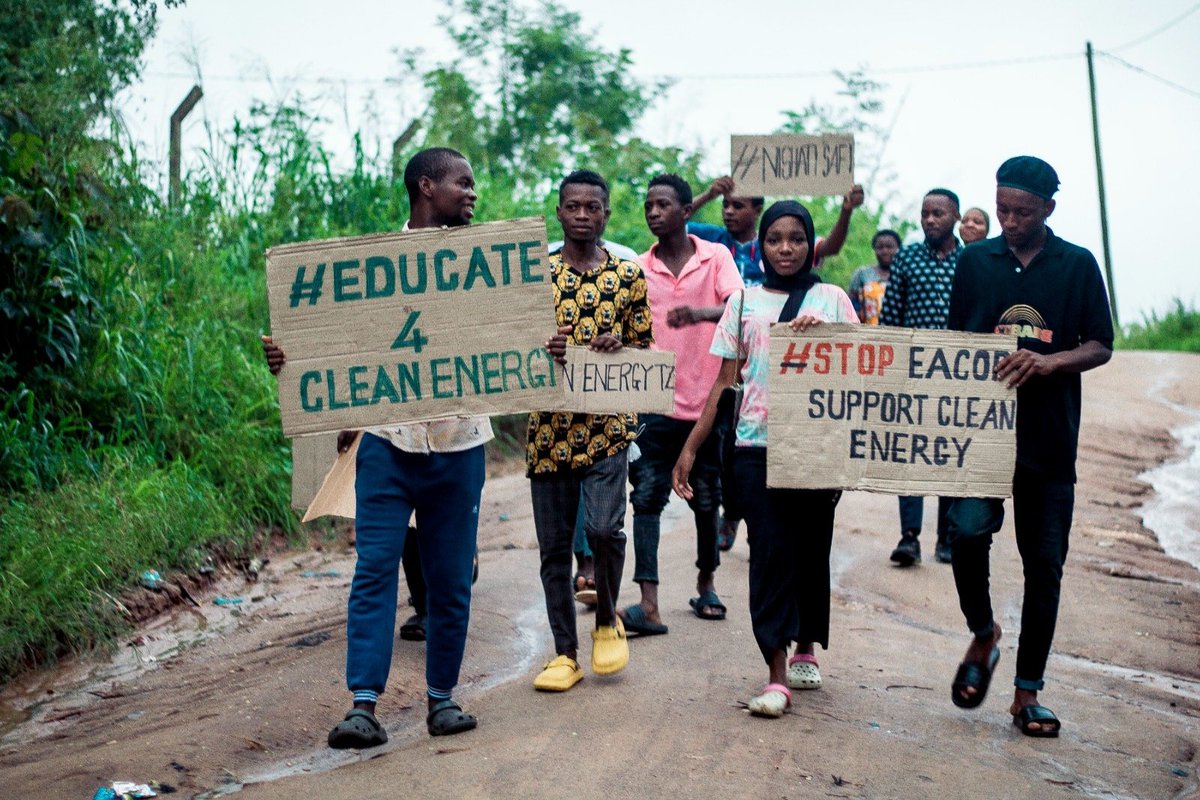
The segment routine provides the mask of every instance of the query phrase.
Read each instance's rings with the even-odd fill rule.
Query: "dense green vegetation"
[[[1158,350],[1200,352],[1200,310],[1186,307],[1182,301],[1177,299],[1173,309],[1161,317],[1155,313],[1144,316],[1142,322],[1128,325],[1117,339],[1116,346],[1121,349]]]
[[[144,570],[192,569],[214,545],[248,552],[267,530],[297,531],[289,503],[290,447],[281,436],[273,381],[262,364],[258,336],[268,329],[262,253],[278,243],[397,229],[407,216],[407,201],[390,163],[372,157],[359,141],[352,168],[337,171],[302,100],[247,109],[229,131],[219,132],[201,167],[187,175],[181,205],[168,209],[112,119],[114,95],[136,79],[140,56],[156,25],[155,4],[146,0],[18,0],[0,34],[0,497],[0,676],[110,639],[122,622],[118,596]],[[461,52],[446,63],[423,64],[419,53],[407,54],[400,78],[424,88],[429,103],[400,159],[426,145],[447,144],[466,152],[477,171],[480,221],[543,213],[553,222],[555,182],[575,166],[596,168],[613,182],[611,237],[642,251],[651,243],[640,209],[647,181],[662,170],[681,173],[700,191],[713,176],[700,174],[701,154],[661,147],[634,135],[636,122],[664,88],[629,78],[630,52],[607,52],[579,34],[580,18],[549,4],[529,12],[509,0],[458,0],[448,3],[447,29]],[[813,105],[789,118],[793,130],[845,129],[851,119],[865,142],[871,137],[872,87],[847,79],[847,95],[832,106]],[[848,245],[825,269],[825,279],[844,282],[851,268],[872,260],[869,239],[878,222],[880,202],[872,197],[855,216]],[[841,199],[815,203],[818,231],[831,228]],[[504,420],[500,430],[511,442],[522,438],[521,420]],[[700,218],[720,221],[715,202]]]

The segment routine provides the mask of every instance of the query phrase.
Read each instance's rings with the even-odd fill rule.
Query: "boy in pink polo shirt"
[[[704,406],[721,361],[708,351],[727,298],[744,286],[729,248],[688,235],[686,226],[692,212],[692,191],[686,180],[668,173],[651,179],[644,208],[648,227],[659,241],[637,259],[645,276],[656,338],[652,347],[676,353],[675,412],[672,416],[644,414],[639,417],[644,427],[636,442],[642,455],[630,463],[629,478],[633,488],[635,570],[633,579],[641,588],[641,601],[620,612],[627,632],[647,635],[667,633],[659,613],[657,554],[660,535],[660,517],[671,492],[671,470]],[[701,619],[724,620],[726,609],[715,591],[714,574],[720,560],[717,545],[718,514],[721,500],[718,436],[713,434],[698,453],[691,477],[695,493],[689,504],[695,516],[697,536],[697,597],[691,600],[692,609]]]

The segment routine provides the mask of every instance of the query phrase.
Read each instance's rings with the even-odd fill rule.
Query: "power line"
[[[1041,63],[1079,58],[1081,54],[1077,52],[1068,52],[1011,58],[976,61],[874,68],[864,67],[854,71],[866,76],[877,75],[896,75],[994,68]],[[686,81],[702,80],[706,81],[791,80],[828,77],[833,74],[834,68],[829,69],[782,73],[754,73],[732,74],[724,73],[676,75],[661,74],[650,77]],[[203,80],[248,83],[292,82],[328,85],[385,85],[393,83],[394,79],[378,79],[293,76],[275,79],[264,76],[226,75],[205,74]],[[146,73],[148,77],[195,80],[195,74],[156,72]]]
[[[1155,29],[1137,38],[1110,50],[1110,54],[1142,43],[1168,30],[1181,22],[1195,12],[1200,9],[1200,3],[1196,3],[1178,16],[1172,19]]]
[[[160,72],[147,72],[146,77],[166,79],[200,80],[205,81],[248,83],[302,83],[338,86],[345,85],[368,85],[379,86],[391,83],[393,79],[348,78],[330,77],[286,76],[280,78],[265,76],[225,75]]]
[[[1082,57],[1079,52],[1071,52],[1004,59],[874,68],[861,68],[858,72],[865,76],[880,76],[996,68],[1068,60]],[[312,84],[327,86],[383,86],[394,84],[394,79],[291,76],[280,78],[260,76],[205,74],[202,80],[209,81],[245,83]],[[703,80],[707,81],[792,80],[830,77],[833,73],[833,69],[786,73],[660,75],[654,77],[684,81]],[[1200,93],[1120,58],[1111,51],[1096,50],[1097,54],[1170,87],[1200,99]],[[1174,19],[1167,25],[1117,49],[1128,47],[1165,30],[1200,8],[1198,3],[1183,15]],[[154,73],[147,73],[147,77],[194,80],[198,77],[189,73]]]
[[[1200,92],[1184,86],[1164,77],[1160,76],[1110,53],[1111,52],[1096,51],[1098,55],[1103,56],[1129,69],[1147,76],[1148,77],[1186,94],[1200,99]]]
[[[1078,51],[1068,53],[1046,54],[1024,57],[965,62],[874,68],[864,67],[856,71],[866,76],[879,75],[893,75],[992,68],[1066,60],[1082,57]],[[833,69],[825,70],[788,73],[704,74],[675,75],[663,74],[655,77],[684,81],[699,80],[726,80],[731,81],[754,80],[776,80],[827,77],[832,74]]]

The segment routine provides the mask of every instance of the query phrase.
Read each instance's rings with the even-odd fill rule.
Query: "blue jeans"
[[[1074,500],[1074,483],[1067,481],[1050,481],[1029,469],[1017,466],[1013,482],[1013,502],[1016,539],[1024,570],[1024,592],[1015,684],[1016,688],[1037,691],[1044,686],[1043,676],[1056,625],[1062,574],[1068,547]],[[987,498],[958,498],[954,502],[948,516],[948,532],[953,550],[953,570],[961,607],[970,630],[978,637],[991,635],[994,623],[989,584],[989,553],[993,535],[1001,528],[1004,516],[1003,500]]]
[[[923,524],[924,496],[898,496],[901,534],[910,533],[919,537]],[[938,543],[945,542],[947,529],[947,516],[950,506],[955,499],[950,497],[938,497],[937,524],[936,530]]]
[[[641,457],[629,465],[629,479],[633,488],[631,499],[634,513],[633,532],[635,555],[634,582],[658,583],[658,555],[661,513],[669,501],[673,468],[695,423],[660,415],[644,414],[639,418],[644,427],[637,440]],[[689,481],[695,494],[688,503],[694,514],[696,529],[697,555],[696,568],[702,572],[713,573],[719,564],[717,541],[718,516],[720,503],[720,466],[717,434],[709,436],[697,453]]]
[[[427,693],[434,698],[448,697],[457,684],[465,646],[471,595],[472,562],[475,553],[479,506],[485,475],[484,447],[453,453],[414,454],[403,451],[370,433],[364,434],[358,449],[356,483],[356,566],[348,600],[346,677],[349,690],[384,691],[391,664],[398,591],[398,574],[410,518],[415,510],[421,566],[427,583],[426,662]]]

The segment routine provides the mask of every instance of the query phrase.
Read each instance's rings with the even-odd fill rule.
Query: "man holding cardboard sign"
[[[421,563],[428,585],[428,618],[426,635],[427,727],[431,735],[455,734],[475,728],[477,721],[452,700],[464,652],[468,624],[479,507],[485,472],[484,445],[493,435],[488,417],[463,417],[366,430],[359,444],[355,485],[357,562],[348,600],[346,678],[354,706],[327,737],[331,748],[368,748],[386,743],[388,735],[374,714],[379,695],[384,692],[391,662],[400,564],[411,516],[417,516]],[[407,164],[404,177],[412,214],[404,229],[453,228],[470,224],[476,199],[473,171],[462,155],[445,147],[420,151]],[[264,348],[271,371],[277,375],[287,362],[283,349],[264,336]]]
[[[1037,702],[1056,623],[1060,586],[1074,504],[1075,465],[1081,409],[1081,373],[1105,364],[1111,357],[1113,327],[1106,293],[1097,262],[1089,251],[1058,238],[1046,225],[1060,181],[1052,167],[1040,159],[1023,155],[1004,161],[997,173],[997,216],[1003,235],[965,248],[960,259],[950,302],[949,327],[955,330],[1016,334],[1019,349],[998,363],[995,376],[1017,390],[1017,460],[1012,486],[1016,539],[1024,570],[1024,593],[1012,713],[1014,723],[1026,736],[1057,736],[1061,724],[1052,711]],[[982,704],[999,656],[1000,626],[994,622],[989,587],[989,550],[993,534],[999,530],[1004,516],[1003,500],[964,498],[955,501],[949,512],[949,531],[953,552],[953,569],[962,611],[974,636],[952,684],[952,702],[965,709]]]
[[[567,691],[584,677],[577,659],[578,640],[571,570],[575,522],[582,503],[584,530],[593,553],[597,598],[591,667],[596,674],[614,674],[628,663],[628,646],[616,606],[625,557],[624,522],[629,443],[636,437],[637,414],[589,414],[558,411],[531,413],[528,426],[527,469],[541,559],[540,573],[556,655],[536,678],[533,686],[540,691]],[[613,352],[625,346],[646,347],[652,342],[652,323],[642,271],[636,263],[620,260],[596,244],[610,214],[608,185],[594,172],[579,170],[567,176],[560,186],[557,213],[566,240],[561,253],[550,257],[557,333],[546,345],[554,358],[565,363],[568,342],[602,352]]]

